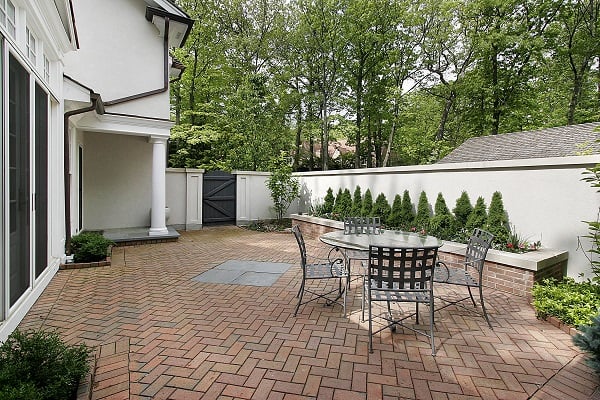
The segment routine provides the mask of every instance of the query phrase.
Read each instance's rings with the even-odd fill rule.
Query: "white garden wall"
[[[415,206],[422,190],[426,191],[431,206],[435,203],[438,192],[442,193],[449,208],[454,208],[455,202],[463,190],[467,191],[474,205],[478,196],[483,196],[488,207],[493,191],[500,191],[511,223],[521,235],[532,241],[541,240],[543,247],[562,249],[569,251],[568,275],[574,277],[583,272],[587,278],[592,275],[589,264],[577,241],[582,240],[583,248],[590,249],[589,241],[582,237],[587,234],[587,225],[581,221],[596,220],[600,201],[600,195],[586,182],[581,181],[583,170],[600,162],[600,155],[574,157],[448,164],[369,169],[298,173],[303,194],[298,212],[307,212],[310,206],[322,202],[328,188],[332,187],[335,196],[339,188],[348,188],[352,193],[358,184],[364,192],[370,188],[374,200],[379,193],[384,193],[391,204],[396,193],[401,195],[407,189]]]

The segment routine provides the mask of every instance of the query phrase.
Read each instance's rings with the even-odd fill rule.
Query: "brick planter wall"
[[[546,252],[536,252],[537,259],[533,260],[525,255],[490,250],[486,259],[483,275],[483,286],[492,288],[531,300],[531,290],[534,283],[550,277],[561,279],[565,274],[567,262],[567,252],[547,250]],[[299,225],[305,237],[316,238],[325,233],[343,229],[343,222],[305,216],[292,216],[292,225]],[[454,262],[464,260],[464,256],[459,251],[467,246],[448,242],[438,252],[440,260]],[[494,258],[510,260],[511,264],[494,260]],[[449,249],[444,252],[444,247]],[[548,254],[547,258],[543,257]]]

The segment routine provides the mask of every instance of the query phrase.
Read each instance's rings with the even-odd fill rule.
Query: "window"
[[[0,0],[0,25],[4,26],[8,32],[11,37],[15,38],[16,34],[16,30],[15,25],[16,17],[15,19],[16,13],[15,7],[10,0]]]
[[[36,48],[36,39],[32,32],[27,27],[26,29],[26,33],[27,41],[26,43],[27,55],[30,61],[35,65],[36,63],[36,55],[37,57]]]

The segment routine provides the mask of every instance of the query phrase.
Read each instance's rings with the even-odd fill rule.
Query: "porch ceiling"
[[[153,137],[161,137],[168,138],[170,134],[170,129],[174,124],[172,121],[160,119],[152,119],[133,116],[112,114],[107,114],[101,115],[89,113],[76,122],[76,128],[83,130],[97,132],[138,136]]]

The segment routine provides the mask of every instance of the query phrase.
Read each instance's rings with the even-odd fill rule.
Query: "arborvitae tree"
[[[423,230],[427,231],[429,228],[429,224],[431,216],[430,207],[426,193],[423,190],[420,195],[418,204],[417,209],[417,213],[415,217],[414,224],[415,228],[419,231]]]
[[[335,199],[331,187],[329,188],[328,188],[326,196],[324,197],[323,210],[324,213],[331,213],[333,210],[335,202]]]
[[[352,198],[349,189],[345,188],[343,192],[342,197],[342,204],[340,208],[340,220],[342,220],[346,217],[350,216],[350,214],[352,207]]]
[[[496,191],[493,194],[490,204],[488,214],[487,223],[484,229],[488,231],[494,235],[494,242],[502,245],[507,244],[510,233],[510,228],[507,214],[504,208],[501,192]]]
[[[370,191],[370,189],[367,189],[364,195],[364,197],[362,203],[361,215],[364,216],[372,216],[372,212],[373,204],[372,195]]]
[[[339,219],[340,213],[341,215],[341,210],[343,203],[343,191],[340,187],[335,198],[334,206],[332,210],[332,219]]]
[[[380,217],[381,223],[385,225],[388,221],[391,208],[384,194],[380,193],[377,197],[373,206],[372,211],[372,215]]]
[[[351,210],[350,212],[350,216],[359,216],[361,215],[362,205],[362,197],[361,190],[360,186],[357,185],[354,192]]]
[[[391,208],[390,214],[387,220],[387,226],[393,228],[400,228],[401,213],[402,197],[397,193],[394,198],[393,204]]]
[[[430,226],[429,233],[432,235],[445,240],[451,240],[456,238],[456,224],[454,216],[450,212],[448,208],[441,192],[438,195],[434,208],[434,216],[430,220]]]
[[[403,194],[400,215],[400,221],[399,227],[403,230],[409,230],[413,225],[414,218],[415,216],[412,202],[408,190],[405,190]]]
[[[486,225],[487,220],[486,205],[484,199],[480,196],[477,200],[475,205],[469,217],[465,226],[466,233],[470,235],[475,228],[479,228],[484,229]]]
[[[459,230],[465,227],[468,219],[473,209],[468,195],[466,191],[463,191],[460,197],[456,200],[456,205],[453,211]]]

